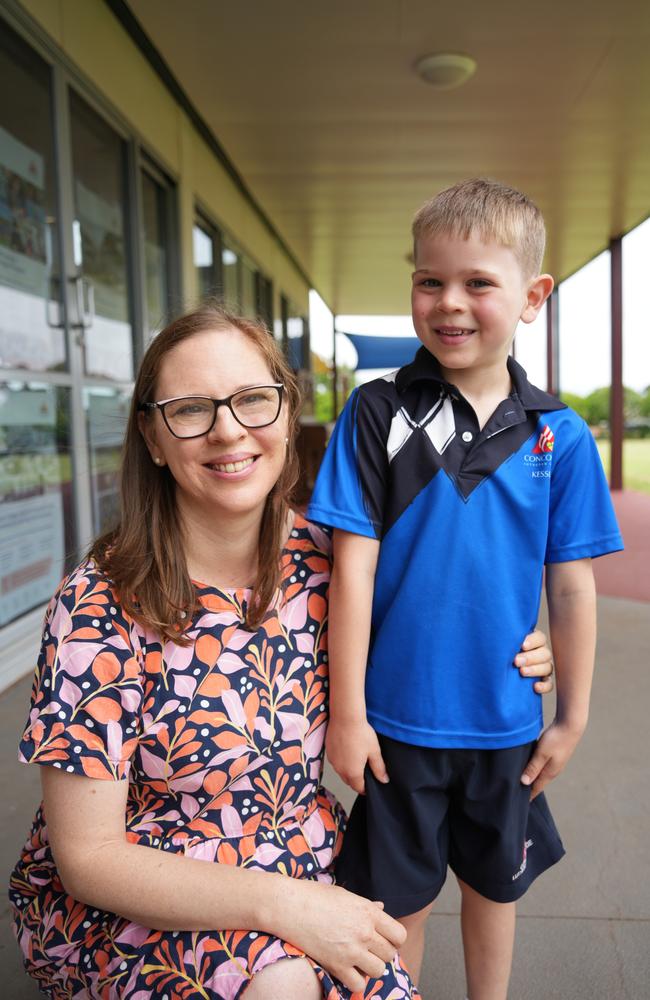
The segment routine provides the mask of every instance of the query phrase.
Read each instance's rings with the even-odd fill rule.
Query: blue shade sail
[[[344,333],[355,348],[358,357],[356,369],[384,369],[389,370],[398,368],[412,361],[421,342],[415,337],[379,336]]]

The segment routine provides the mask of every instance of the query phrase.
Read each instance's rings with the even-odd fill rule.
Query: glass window
[[[285,318],[286,316],[284,303],[286,302],[282,296],[280,305],[281,311],[280,315],[274,318],[273,327],[273,334],[274,338],[282,348],[285,351],[284,335],[285,337]]]
[[[273,331],[273,285],[271,280],[263,275],[259,270],[255,274],[256,308],[256,315],[263,320],[269,330]]]
[[[222,262],[223,290],[223,298],[226,306],[236,312],[240,311],[240,292],[239,288],[240,278],[240,267],[241,261],[236,251],[224,239],[221,258]]]
[[[38,371],[66,369],[66,351],[60,291],[59,227],[57,212],[52,117],[51,78],[49,67],[18,38],[4,23],[0,23],[0,220],[0,367]]]
[[[0,384],[0,627],[50,599],[63,574],[66,554],[74,555],[74,517],[72,495],[72,468],[70,445],[70,389],[30,382],[8,381]]]
[[[160,331],[166,323],[170,304],[169,276],[170,272],[170,244],[168,228],[169,208],[168,200],[171,194],[169,189],[156,181],[147,170],[142,170],[142,195],[144,236],[145,298],[147,314],[147,332],[150,336]]]
[[[257,303],[256,270],[251,261],[244,257],[242,260],[242,285],[241,300],[240,304],[243,315],[250,317],[256,317],[258,312]]]
[[[282,333],[283,349],[292,368],[296,371],[309,371],[311,367],[309,325],[307,319],[298,315],[298,309],[283,294],[281,297]]]
[[[197,274],[197,282],[200,298],[202,299],[210,295],[210,289],[214,286],[213,278],[215,266],[213,241],[209,233],[204,230],[200,225],[195,224],[193,228],[193,246],[194,264]]]
[[[92,387],[84,390],[84,402],[88,440],[93,514],[93,529],[96,535],[109,529],[117,522],[119,514],[119,493],[118,474],[120,465],[121,449],[129,412],[131,392],[105,387]]]
[[[86,373],[127,381],[133,377],[133,343],[125,234],[126,188],[126,154],[124,141],[75,93],[71,91],[70,102],[75,218],[73,224],[75,263],[78,274],[78,321],[83,321],[86,328],[84,338]]]
[[[302,369],[309,366],[305,363],[304,350],[304,324],[302,318],[290,313],[287,322],[287,354],[290,365],[296,370]]]
[[[220,232],[200,217],[195,223],[193,233],[194,266],[196,270],[198,294],[200,299],[211,297],[221,297],[222,289],[221,265],[222,257]]]

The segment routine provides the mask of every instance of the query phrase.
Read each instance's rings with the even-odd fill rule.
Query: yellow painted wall
[[[171,173],[178,186],[181,227],[180,233],[183,289],[188,304],[197,296],[192,258],[192,232],[194,199],[198,198],[218,223],[222,224],[273,281],[278,315],[280,292],[286,294],[304,315],[308,314],[308,288],[289,259],[199,135],[188,117],[178,105],[103,0],[22,0],[23,7],[101,94],[130,128],[136,132],[150,154]]]

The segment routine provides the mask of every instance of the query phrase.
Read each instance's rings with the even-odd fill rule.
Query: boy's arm
[[[334,769],[344,781],[360,794],[364,793],[364,769],[367,762],[378,781],[388,780],[377,737],[366,718],[365,677],[371,626],[371,614],[376,565],[379,551],[379,540],[335,529],[333,547],[334,557],[329,600],[330,717],[326,738],[327,755]]]
[[[554,654],[557,692],[556,718],[541,735],[536,749],[522,776],[522,783],[532,786],[532,797],[538,794],[544,786],[561,772],[575,749],[587,725],[590,694],[594,667],[596,635],[596,595],[591,559],[582,559],[569,562],[548,564],[546,568],[546,590],[548,603],[550,632]]]

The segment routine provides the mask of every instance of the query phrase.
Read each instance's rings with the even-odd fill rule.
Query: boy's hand
[[[359,794],[365,794],[364,771],[367,762],[376,780],[386,784],[389,779],[382,756],[377,735],[365,718],[354,722],[339,722],[330,719],[326,736],[326,749],[328,758],[332,766],[341,779]]]
[[[535,798],[544,788],[551,781],[561,772],[572,755],[581,737],[584,730],[573,728],[556,720],[542,733],[535,750],[521,777],[522,784],[531,786],[531,799]]]

